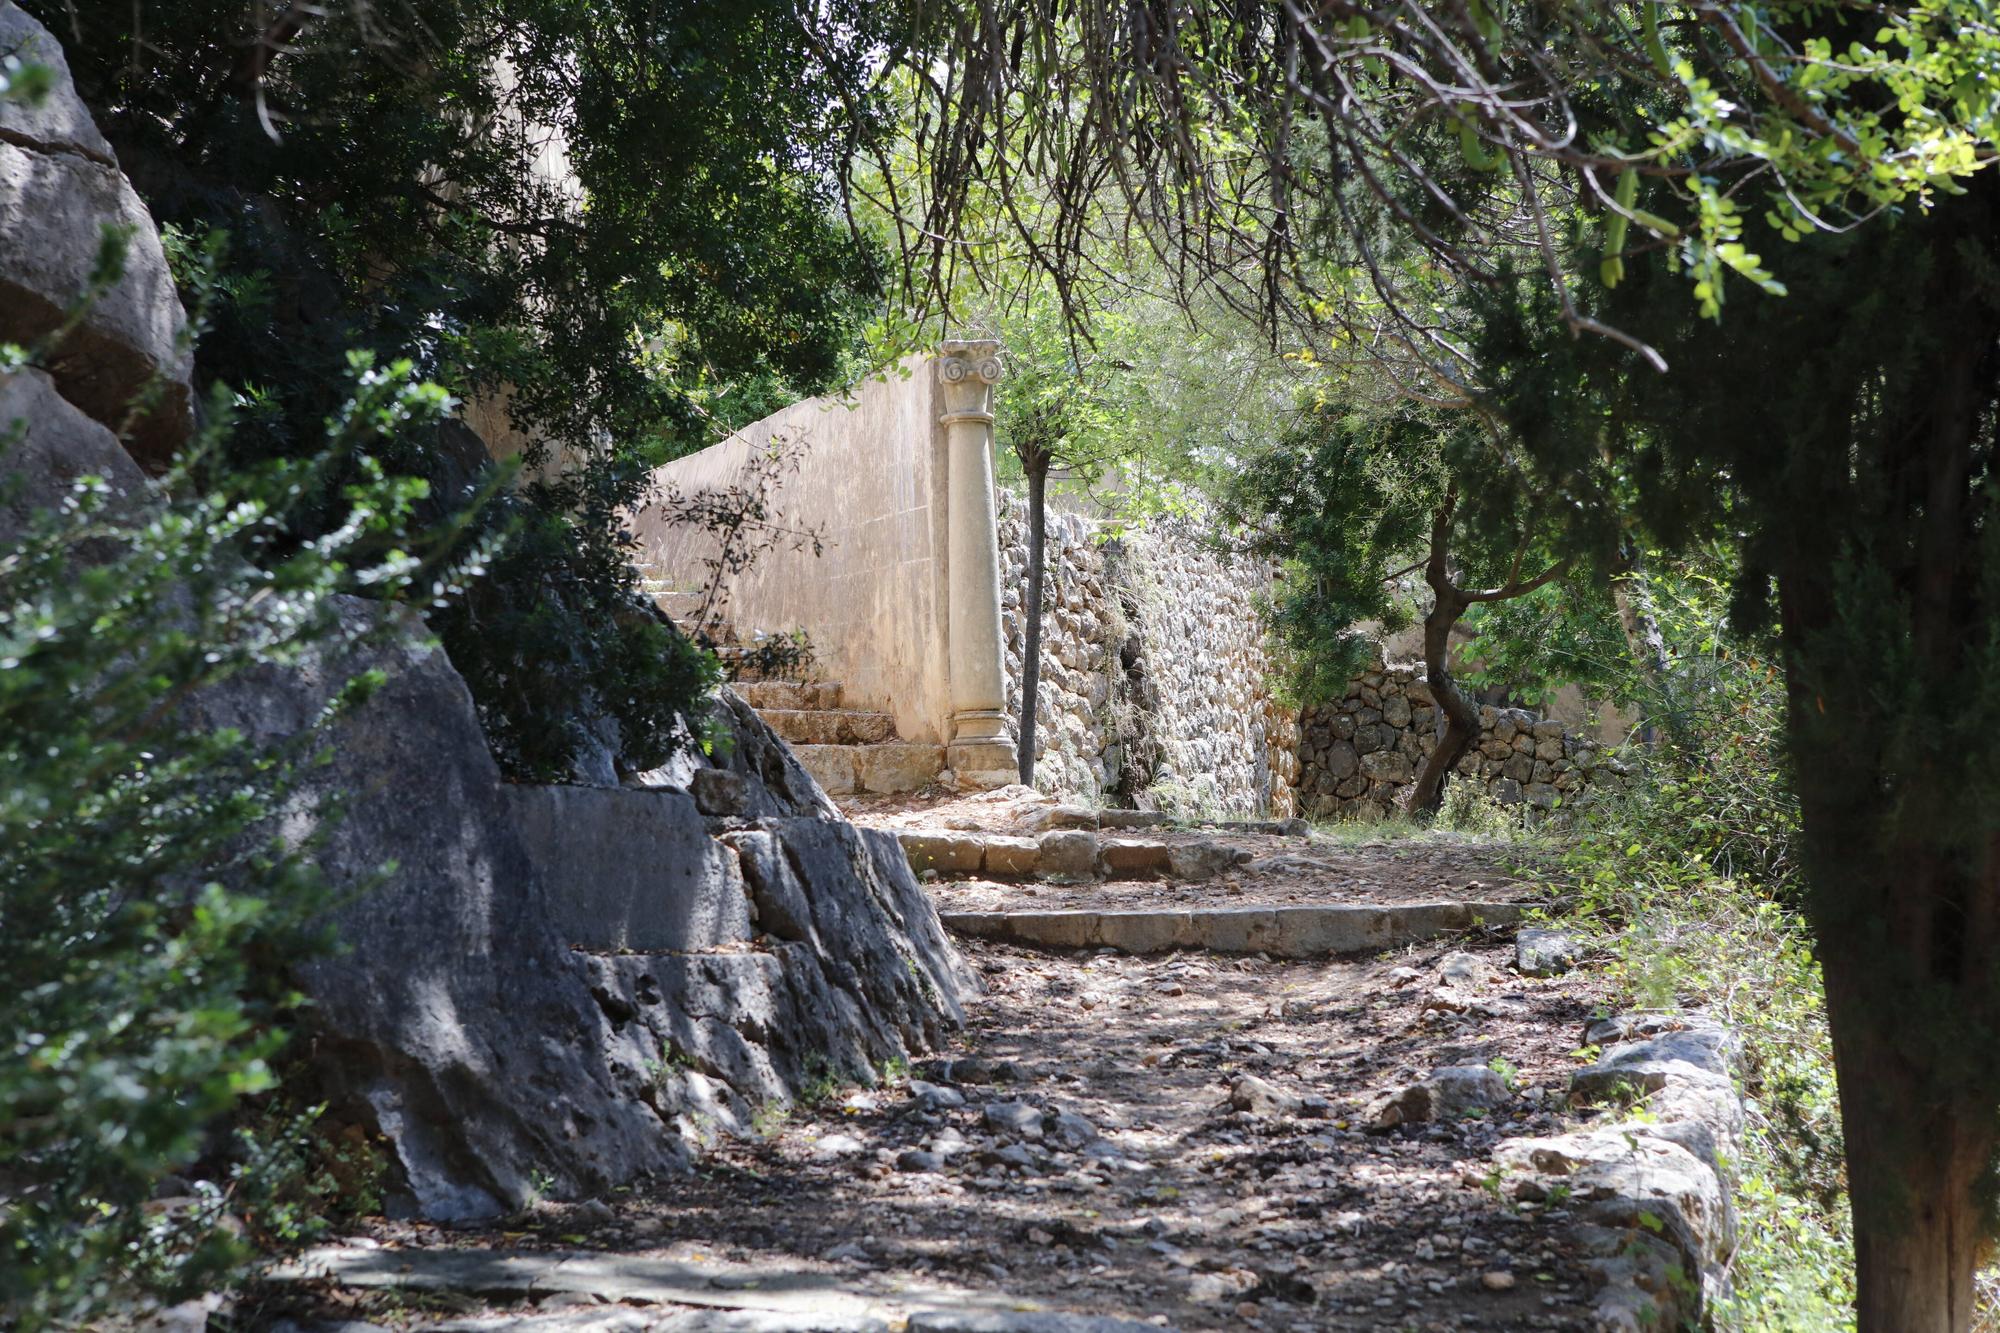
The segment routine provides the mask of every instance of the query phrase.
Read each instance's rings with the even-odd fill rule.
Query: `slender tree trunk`
[[[1663,688],[1669,665],[1669,658],[1662,633],[1648,597],[1636,580],[1643,574],[1643,563],[1637,555],[1627,552],[1620,558],[1620,568],[1612,575],[1610,586],[1623,633],[1634,662],[1648,682],[1658,688]]]
[[[1022,698],[1017,757],[1019,780],[1026,785],[1034,785],[1043,602],[1046,511],[1045,492],[1050,459],[1046,454],[1023,459],[1029,488],[1027,583],[1024,608],[1025,636],[1022,660]]]
[[[1441,596],[1423,622],[1427,683],[1446,721],[1437,743],[1412,782],[1405,800],[1404,812],[1412,817],[1433,814],[1441,805],[1444,780],[1477,739],[1479,732],[1478,711],[1449,673],[1450,633],[1466,608],[1463,602]]]
[[[1470,603],[1449,576],[1448,545],[1453,499],[1449,497],[1434,517],[1425,577],[1433,593],[1433,607],[1424,620],[1424,649],[1427,683],[1446,720],[1436,745],[1417,774],[1405,797],[1404,812],[1413,817],[1431,815],[1441,806],[1444,779],[1479,736],[1478,710],[1458,687],[1449,670],[1452,631]]]

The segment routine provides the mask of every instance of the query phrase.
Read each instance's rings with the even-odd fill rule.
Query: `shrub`
[[[252,1213],[251,1234],[297,1228],[258,1203],[286,1197],[298,1125],[239,1154],[233,1178],[174,1209],[146,1207],[163,1177],[194,1160],[238,1101],[271,1088],[285,1011],[296,1004],[278,967],[323,942],[312,922],[326,895],[307,848],[280,842],[270,822],[324,743],[324,728],[379,683],[367,674],[348,681],[312,728],[278,746],[189,725],[182,703],[248,670],[341,653],[407,622],[394,611],[427,573],[403,548],[402,530],[423,485],[385,479],[361,448],[438,415],[447,401],[441,391],[355,358],[348,400],[325,428],[326,457],[360,460],[360,480],[344,487],[347,522],[304,544],[288,538],[288,507],[318,484],[320,462],[277,462],[190,490],[200,453],[182,462],[138,508],[116,503],[101,478],[82,477],[58,512],[35,515],[16,544],[0,551],[0,972],[8,977],[0,1012],[0,1320],[23,1330],[88,1316],[139,1290],[170,1299],[196,1291],[243,1256],[230,1214]],[[22,426],[0,423],[0,446]],[[365,591],[372,604],[335,596]]]
[[[1783,697],[1772,665],[1727,633],[1724,582],[1683,568],[1651,588],[1669,644],[1677,650],[1672,671],[1643,702],[1661,737],[1643,755],[1644,772],[1622,796],[1595,809],[1566,853],[1566,877],[1581,916],[1603,928],[1612,973],[1631,1001],[1654,1009],[1701,1008],[1732,1027],[1743,1041],[1748,1132],[1743,1159],[1735,1163],[1743,1222],[1733,1290],[1713,1313],[1717,1328],[1728,1330],[1834,1329],[1851,1326],[1853,1256],[1844,1191],[1840,1123],[1820,972],[1804,922],[1795,910],[1797,814],[1781,740]]]

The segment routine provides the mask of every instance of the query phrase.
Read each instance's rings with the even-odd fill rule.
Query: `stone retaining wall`
[[[1300,716],[1300,804],[1306,815],[1381,819],[1397,803],[1436,744],[1440,718],[1421,663],[1384,664],[1378,657],[1338,701],[1308,707]],[[1479,743],[1458,762],[1453,778],[1477,782],[1485,794],[1501,805],[1527,804],[1544,810],[1587,805],[1596,794],[1624,781],[1626,767],[1595,740],[1568,732],[1561,723],[1519,709],[1482,708]]]
[[[1297,730],[1292,716],[1271,695],[1263,622],[1254,600],[1269,581],[1263,568],[1229,563],[1191,537],[1155,526],[1101,542],[1096,523],[1080,515],[1051,512],[1047,520],[1042,665],[1038,711],[1036,788],[1048,794],[1203,816],[1257,813],[1293,815]],[[1019,718],[1027,557],[1026,501],[1004,490],[997,497],[1009,714]]]

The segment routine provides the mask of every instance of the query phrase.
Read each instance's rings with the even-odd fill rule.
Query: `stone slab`
[[[897,830],[896,836],[909,860],[912,870],[919,874],[931,869],[942,873],[979,871],[984,863],[986,843],[980,838],[971,834],[918,830]]]
[[[804,708],[763,708],[758,710],[766,722],[784,739],[795,744],[874,744],[892,739],[895,733],[894,719],[887,713],[857,710]]]
[[[730,687],[755,709],[839,709],[842,705],[842,685],[837,681],[756,681],[735,683]]]
[[[886,794],[916,790],[935,782],[945,763],[943,747],[914,742],[889,742],[853,748],[858,790]]]
[[[1120,911],[945,912],[940,917],[947,928],[969,936],[1049,948],[1114,947],[1132,953],[1158,952],[1178,948],[1201,948],[1224,953],[1265,953],[1280,957],[1306,958],[1383,950],[1489,924],[1512,924],[1524,910],[1520,904],[1497,902],[1443,902],[1392,906],[1343,905]]]
[[[985,839],[982,869],[987,875],[1032,875],[1038,870],[1040,863],[1040,844],[1035,838],[993,834]]]
[[[1099,841],[1094,833],[1081,829],[1057,828],[1042,834],[1038,840],[1040,873],[1044,875],[1086,877],[1095,875]]]
[[[599,951],[691,951],[750,940],[753,933],[749,907],[736,852],[709,837],[693,799],[676,791],[523,785],[506,787],[509,807],[542,882],[555,928],[570,946]]]
[[[1163,812],[1130,810],[1103,810],[1096,815],[1097,826],[1106,829],[1141,830],[1165,827],[1173,822],[1171,816]]]
[[[1104,1333],[1143,1326],[1038,1311],[1035,1302],[1005,1293],[926,1284],[904,1284],[889,1295],[855,1290],[839,1272],[586,1251],[541,1252],[507,1249],[392,1249],[334,1245],[312,1249],[265,1271],[265,1279],[279,1286],[333,1284],[347,1288],[456,1293],[500,1300],[530,1300],[570,1292],[605,1302],[770,1314],[781,1319],[695,1323],[691,1327],[774,1333],[844,1333],[884,1318],[937,1333]],[[516,1323],[451,1321],[465,1332],[555,1328],[516,1317]]]
[[[1104,872],[1112,876],[1166,874],[1170,868],[1170,849],[1166,843],[1144,839],[1110,838],[1100,841],[1099,862]]]
[[[850,794],[858,790],[858,777],[856,747],[842,745],[798,745],[792,747],[793,755],[799,763],[828,794]]]

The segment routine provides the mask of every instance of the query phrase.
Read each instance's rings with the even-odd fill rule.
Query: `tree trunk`
[[[1620,558],[1621,568],[1614,573],[1610,581],[1611,590],[1623,633],[1635,664],[1648,683],[1663,690],[1669,665],[1669,658],[1663,635],[1646,594],[1636,581],[1644,567],[1637,555],[1628,552]]]
[[[1631,659],[1659,705],[1659,720],[1673,741],[1685,740],[1682,713],[1673,695],[1669,654],[1651,602],[1637,578],[1643,573],[1643,563],[1637,554],[1628,549],[1621,550],[1618,566],[1608,582]],[[1651,743],[1656,737],[1655,719],[1650,708],[1642,720],[1640,739]]]
[[[1022,700],[1016,763],[1021,784],[1032,786],[1034,780],[1043,603],[1045,537],[1045,489],[1050,460],[1045,453],[1036,458],[1023,458],[1029,489],[1027,583],[1024,608],[1025,634],[1022,661]]]
[[[1792,513],[1776,571],[1787,683],[1787,734],[1800,813],[1806,908],[1819,945],[1841,1107],[1855,1245],[1858,1333],[1964,1333],[1973,1320],[1973,1278],[1985,1250],[1994,1151],[2000,1128],[2000,828],[1992,815],[2000,700],[1991,687],[2000,666],[1990,470],[1994,405],[2000,398],[2000,313],[1984,283],[2000,218],[2000,190],[1989,180],[1954,210],[1877,244],[1906,243],[1926,284],[1901,296],[1926,332],[1902,345],[1886,382],[1864,359],[1836,400],[1854,404],[1824,436],[1786,444],[1788,458],[1817,457],[1816,471],[1790,470],[1782,500]],[[1892,247],[1886,257],[1847,261],[1862,273],[1902,272]],[[1789,337],[1771,341],[1812,359],[1811,328]]]
[[[1404,813],[1412,817],[1428,817],[1441,806],[1444,780],[1479,734],[1478,712],[1452,679],[1449,666],[1452,631],[1470,603],[1450,578],[1448,559],[1449,532],[1456,496],[1452,491],[1434,516],[1425,576],[1433,595],[1433,607],[1424,620],[1424,649],[1427,683],[1446,721],[1435,748],[1426,759],[1405,797]]]
[[[1837,965],[1830,953],[1824,963],[1830,1024],[1833,1032],[1856,1249],[1857,1333],[1966,1333],[1974,1310],[1974,1275],[1982,1259],[1987,1234],[1981,1188],[1995,1147],[1993,1109],[1948,1086],[1912,1054],[1907,1025],[1922,1021],[1907,1007],[1883,1008],[1882,959],[1874,955]]]
[[[1444,780],[1479,736],[1478,711],[1453,680],[1448,667],[1451,633],[1467,605],[1455,597],[1440,595],[1423,623],[1427,683],[1446,722],[1437,744],[1420,769],[1405,799],[1404,812],[1413,817],[1432,815],[1441,805]]]

